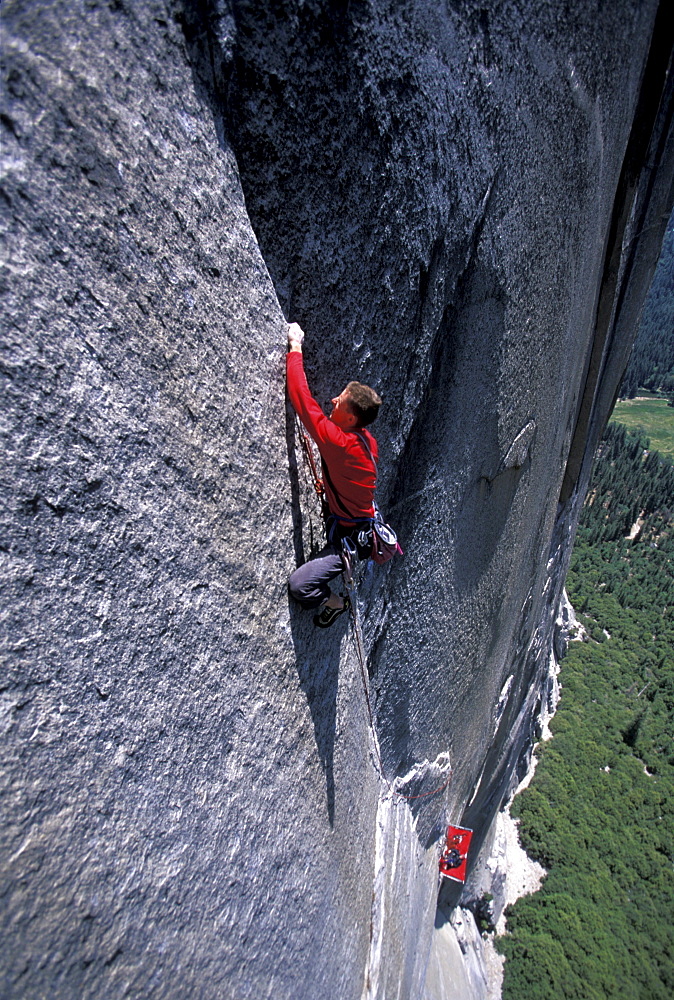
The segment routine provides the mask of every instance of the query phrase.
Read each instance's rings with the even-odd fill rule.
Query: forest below
[[[566,587],[580,623],[577,640],[571,642],[561,670],[562,697],[551,727],[554,739],[537,745],[538,766],[533,782],[513,803],[512,814],[520,818],[520,837],[527,852],[549,870],[540,891],[517,901],[507,912],[508,932],[496,945],[506,956],[503,1000],[607,1000],[667,1000],[674,995],[674,881],[671,876],[674,853],[674,466],[650,449],[648,439],[613,422],[602,440],[577,535]]]

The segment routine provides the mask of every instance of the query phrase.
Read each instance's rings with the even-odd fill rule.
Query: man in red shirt
[[[360,559],[369,555],[369,545],[358,542],[358,536],[368,531],[374,512],[374,496],[378,451],[376,439],[364,428],[376,418],[382,400],[374,390],[357,382],[350,382],[340,395],[332,400],[333,411],[328,419],[308,389],[303,365],[302,348],[304,334],[298,324],[292,323],[288,329],[287,382],[290,399],[300,419],[317,445],[321,456],[326,497],[331,514],[328,543],[318,556],[298,568],[289,579],[290,594],[305,608],[322,608],[313,621],[320,627],[329,627],[349,606],[348,599],[332,592],[328,584],[342,572],[341,543],[345,535],[351,539]]]

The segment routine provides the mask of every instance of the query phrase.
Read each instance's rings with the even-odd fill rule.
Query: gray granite
[[[2,195],[7,250],[3,261],[1,597],[3,769],[1,992],[9,998],[197,998],[211,1000],[420,997],[436,911],[438,841],[446,820],[463,817],[485,832],[531,743],[573,531],[595,444],[617,388],[672,199],[671,80],[660,111],[666,32],[656,23],[656,0],[563,7],[530,3],[239,2],[4,0],[3,21]],[[376,429],[381,449],[380,503],[401,536],[405,557],[361,573],[359,603],[379,744],[388,780],[410,795],[426,793],[453,767],[449,789],[419,800],[394,799],[378,775],[353,641],[343,621],[323,635],[288,601],[285,579],[320,530],[284,394],[285,319],[304,325],[309,380],[324,403],[352,377],[374,385],[386,401]]]

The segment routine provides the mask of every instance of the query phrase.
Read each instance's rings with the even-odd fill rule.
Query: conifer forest
[[[519,818],[523,847],[549,871],[539,892],[520,899],[508,912],[508,934],[497,941],[506,958],[503,1000],[569,1000],[667,1000],[674,995],[674,881],[671,876],[674,854],[674,466],[650,449],[648,439],[612,422],[601,444],[577,535],[566,587],[582,628],[561,665],[562,699],[551,725],[554,738],[537,746],[538,764],[533,784],[514,800],[512,813]]]

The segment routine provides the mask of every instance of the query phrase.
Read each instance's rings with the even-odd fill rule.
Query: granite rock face
[[[433,929],[439,836],[450,818],[487,830],[527,747],[545,679],[569,547],[594,448],[619,382],[672,200],[671,35],[656,0],[572,7],[515,3],[250,2],[4,0],[2,188],[7,248],[3,263],[2,723],[3,727],[2,934],[0,969],[3,996],[14,998],[358,998],[421,997]],[[288,601],[285,578],[318,538],[319,521],[284,395],[284,319],[304,324],[309,382],[324,402],[353,377],[377,387],[386,403],[376,428],[381,454],[380,504],[399,532],[406,555],[383,569],[361,568],[359,603],[378,741],[388,781],[408,795],[425,794],[453,775],[445,792],[411,800],[392,795],[378,773],[353,639],[342,622],[323,635]]]

